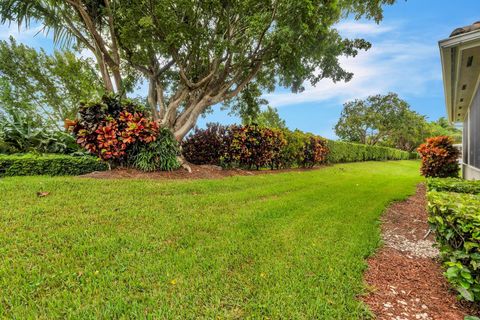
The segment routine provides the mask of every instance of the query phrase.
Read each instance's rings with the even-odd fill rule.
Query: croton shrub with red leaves
[[[207,164],[208,165],[221,165],[221,159],[226,152],[228,127],[215,123],[209,123],[205,129],[195,128],[194,132],[185,138],[182,144],[182,152],[186,160],[191,163],[199,165]]]
[[[142,143],[147,144],[156,140],[159,131],[159,127],[157,123],[144,114],[142,107],[136,105],[128,100],[121,101],[115,97],[104,96],[100,102],[81,105],[77,120],[66,120],[65,125],[76,138],[76,142],[90,153],[96,155],[103,160],[118,164],[124,164],[129,162],[129,150],[137,143]]]
[[[327,145],[327,140],[317,136],[311,136],[304,145],[303,152],[303,167],[312,167],[318,164],[326,163],[327,156],[329,152]]]
[[[258,169],[262,167],[269,167],[274,169],[280,155],[281,151],[287,143],[281,130],[272,128],[261,127],[256,125],[247,125],[243,126],[231,126],[228,131],[227,139],[227,147],[224,155],[222,159],[223,164],[229,166],[237,166]]]
[[[420,155],[422,160],[421,173],[426,177],[438,177],[442,178],[449,177],[458,177],[460,168],[459,165],[458,160],[460,153],[458,149],[453,146],[454,142],[452,138],[447,136],[440,136],[436,137],[428,138],[425,143],[421,145],[417,150]]]

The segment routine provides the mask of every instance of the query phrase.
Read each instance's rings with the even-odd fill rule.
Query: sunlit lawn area
[[[364,291],[362,275],[366,265],[364,259],[376,249],[379,243],[378,218],[388,204],[412,194],[420,180],[417,161],[398,161],[343,164],[312,171],[229,178],[218,180],[176,181],[142,180],[98,180],[70,177],[24,177],[0,179],[0,317],[31,318],[213,318],[356,319],[368,315],[368,310],[355,298]],[[39,191],[51,192],[47,197],[36,197]]]

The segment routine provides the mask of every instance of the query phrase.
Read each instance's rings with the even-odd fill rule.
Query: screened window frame
[[[475,94],[472,104],[467,113],[465,118],[463,131],[463,140],[464,138],[463,147],[463,163],[467,165],[475,168],[480,170],[480,89],[478,89]]]

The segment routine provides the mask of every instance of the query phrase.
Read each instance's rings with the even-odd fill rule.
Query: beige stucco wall
[[[480,169],[475,168],[464,164],[462,166],[463,177],[464,179],[473,180],[480,180]]]

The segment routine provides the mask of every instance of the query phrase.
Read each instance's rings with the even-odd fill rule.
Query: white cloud
[[[363,98],[373,94],[386,93],[391,91],[408,96],[418,96],[427,92],[429,85],[433,81],[441,80],[438,48],[436,42],[428,42],[413,38],[409,41],[397,39],[389,36],[374,42],[372,48],[365,52],[361,52],[356,58],[340,58],[341,64],[346,70],[355,73],[353,78],[349,83],[341,82],[335,83],[328,79],[322,80],[314,87],[309,84],[305,84],[305,91],[295,94],[288,92],[277,92],[265,95],[272,105],[278,107],[303,103],[332,101],[337,105],[356,98]],[[359,23],[361,32],[379,32],[369,24]],[[354,29],[349,22],[343,30]],[[388,29],[395,30],[385,26],[382,32]]]
[[[372,35],[377,35],[389,32],[395,29],[397,27],[393,25],[382,24],[378,24],[370,22],[349,21],[345,21],[336,25],[335,27],[339,32],[342,35],[346,37],[354,37]]]

